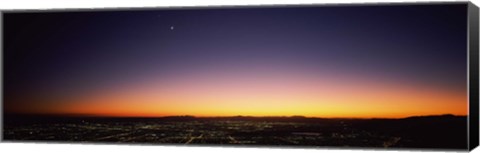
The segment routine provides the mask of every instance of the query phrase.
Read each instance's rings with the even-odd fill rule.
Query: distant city
[[[19,116],[10,116],[5,119],[4,132],[4,140],[13,141],[82,142],[127,143],[152,144],[169,144],[184,145],[195,144],[218,145],[240,145],[245,146],[249,145],[264,146],[349,147],[415,148],[462,149],[466,149],[467,132],[465,116],[442,115],[440,116],[433,116],[413,117],[401,119],[335,119],[311,118],[299,116],[289,117],[248,117],[244,116],[226,117],[208,117],[178,116],[154,118],[119,118],[85,117]]]

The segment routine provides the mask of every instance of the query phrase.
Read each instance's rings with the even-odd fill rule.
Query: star
[[[170,30],[174,30],[174,26],[172,26],[171,25]]]

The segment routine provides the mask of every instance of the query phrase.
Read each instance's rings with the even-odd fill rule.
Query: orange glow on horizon
[[[219,77],[209,75],[192,78],[178,78],[171,80],[148,81],[144,83],[140,83],[113,90],[104,90],[64,100],[70,102],[46,108],[38,112],[56,114],[85,114],[99,116],[117,116],[148,117],[186,115],[201,116],[292,116],[299,115],[309,117],[344,118],[399,118],[413,116],[446,114],[467,115],[467,97],[466,92],[435,88],[425,85],[378,79],[371,79],[367,77],[344,77],[349,75],[329,76],[289,74],[276,75],[257,73],[261,75],[239,77],[235,74]]]

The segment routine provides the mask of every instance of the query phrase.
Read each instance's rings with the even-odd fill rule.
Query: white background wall
[[[43,152],[54,153],[88,153],[93,152],[116,153],[157,153],[161,152],[184,153],[225,153],[223,152],[234,153],[246,152],[253,153],[343,153],[384,153],[388,152],[395,153],[399,152],[416,153],[428,153],[434,151],[396,151],[374,150],[318,149],[296,149],[274,148],[250,148],[228,147],[195,147],[173,146],[156,146],[134,145],[103,145],[81,144],[62,144],[40,143],[6,143],[2,142],[0,145],[0,152],[4,153],[9,152],[26,152],[39,153]],[[63,8],[104,8],[127,7],[141,7],[184,6],[228,5],[248,5],[271,4],[305,4],[352,3],[372,3],[379,2],[383,3],[388,2],[427,2],[424,0],[322,0],[232,0],[144,0],[54,0],[0,0],[0,10],[21,9],[40,9]],[[480,5],[480,0],[471,0],[478,6]],[[480,149],[477,148],[473,153],[480,153]],[[446,0],[429,0],[429,2],[442,1]]]

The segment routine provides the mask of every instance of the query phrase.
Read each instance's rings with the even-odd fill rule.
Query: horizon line
[[[327,117],[315,116],[293,115],[276,115],[266,116],[244,115],[212,116],[190,115],[186,114],[180,115],[160,115],[156,116],[152,115],[139,116],[133,115],[126,115],[122,116],[118,115],[109,115],[87,114],[60,114],[38,113],[3,113],[3,116],[10,115],[25,115],[30,116],[28,115],[37,116],[35,115],[44,116],[52,116],[75,117],[83,117],[116,118],[154,118],[177,117],[182,117],[205,118],[222,118],[241,117],[264,118],[273,117],[282,118],[295,118],[293,117],[302,118],[307,118],[330,119],[402,119],[416,117],[423,117],[442,116],[446,116],[465,117],[469,114],[463,115],[448,113],[441,114],[419,115],[414,115],[402,117]]]

